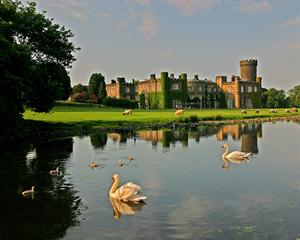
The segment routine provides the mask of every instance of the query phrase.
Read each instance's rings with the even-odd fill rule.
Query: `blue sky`
[[[199,74],[200,78],[208,78],[214,80],[217,75],[239,75],[239,59],[258,58],[258,75],[263,77],[263,86],[267,88],[273,87],[287,90],[300,83],[300,0],[148,0],[37,0],[38,10],[47,10],[46,16],[53,18],[55,22],[65,26],[75,34],[74,41],[81,49],[76,55],[77,60],[70,71],[72,86],[79,83],[87,84],[91,74],[95,72],[103,74],[107,82],[123,75],[129,81],[133,79],[142,80],[148,77],[152,73],[160,74],[161,71],[167,71],[176,75],[186,72],[190,78],[195,74]]]

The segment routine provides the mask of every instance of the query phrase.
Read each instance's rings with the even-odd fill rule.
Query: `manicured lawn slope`
[[[238,119],[260,117],[289,116],[293,114],[285,113],[285,109],[278,109],[278,113],[273,114],[269,113],[269,109],[264,109],[260,110],[259,114],[256,114],[254,109],[247,110],[247,114],[241,114],[240,110],[231,109],[205,110],[186,110],[183,116],[174,116],[174,110],[133,110],[133,114],[128,116],[123,116],[122,113],[125,109],[107,108],[85,107],[71,107],[55,106],[50,113],[37,113],[27,110],[24,114],[24,118],[27,120],[32,120],[41,121],[49,123],[57,123],[78,126],[103,127],[125,126],[150,125],[179,121],[183,121],[191,116],[197,116],[199,120],[213,120]]]

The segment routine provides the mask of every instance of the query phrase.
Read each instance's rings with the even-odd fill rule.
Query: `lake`
[[[213,126],[206,126],[190,129],[172,129],[106,133],[75,137],[17,146],[15,150],[1,153],[0,169],[1,191],[0,222],[0,239],[66,239],[70,240],[89,239],[252,239],[300,239],[300,124],[292,122],[276,122],[272,123]],[[147,198],[144,204],[137,205],[111,200],[108,195],[112,182],[112,176],[115,172],[120,175],[121,184],[131,181],[143,187],[142,192]],[[229,144],[230,151],[253,152],[248,161],[233,162],[222,160],[224,149],[220,148],[225,143]],[[21,195],[22,191],[29,189],[35,185],[35,193],[26,198]],[[48,171],[60,167],[61,174],[51,176]],[[93,160],[99,166],[92,169],[89,165]],[[128,160],[129,153],[133,156],[133,160]],[[119,159],[124,165],[118,165]]]

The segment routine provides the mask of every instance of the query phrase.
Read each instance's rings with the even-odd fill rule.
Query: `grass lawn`
[[[33,120],[51,123],[65,124],[80,127],[84,126],[93,127],[117,127],[124,126],[149,125],[166,123],[184,120],[190,116],[197,116],[201,120],[214,120],[239,119],[259,117],[291,116],[293,114],[285,113],[285,109],[277,109],[278,113],[270,113],[268,109],[261,109],[258,115],[256,114],[254,109],[247,110],[247,114],[241,114],[241,110],[231,109],[221,109],[213,110],[209,109],[199,110],[186,110],[182,116],[174,116],[174,110],[137,110],[133,109],[133,115],[123,116],[122,113],[125,109],[107,108],[85,107],[75,107],[55,106],[50,113],[36,113],[29,110],[25,110],[24,117],[27,120]]]

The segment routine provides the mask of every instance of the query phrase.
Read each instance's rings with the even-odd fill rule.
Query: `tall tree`
[[[107,94],[106,89],[106,84],[104,78],[105,77],[103,77],[100,83],[100,85],[98,95],[98,102],[101,103],[102,103],[103,99],[106,98]]]
[[[90,78],[89,80],[89,84],[88,88],[89,94],[90,96],[94,95],[97,96],[99,91],[100,84],[103,77],[100,73],[93,73]]]
[[[75,59],[73,53],[78,50],[70,40],[73,36],[72,32],[57,24],[53,23],[53,19],[49,19],[45,17],[44,13],[37,12],[35,3],[30,3],[23,5],[20,1],[2,0],[0,3],[0,64],[1,75],[0,88],[5,90],[0,94],[0,142],[11,140],[22,133],[22,114],[24,111],[24,106],[32,108],[36,111],[48,112],[53,105],[55,99],[64,99],[70,94],[70,80],[66,71]]]
[[[300,107],[300,85],[298,85],[288,91],[289,101],[289,105],[292,107]]]

